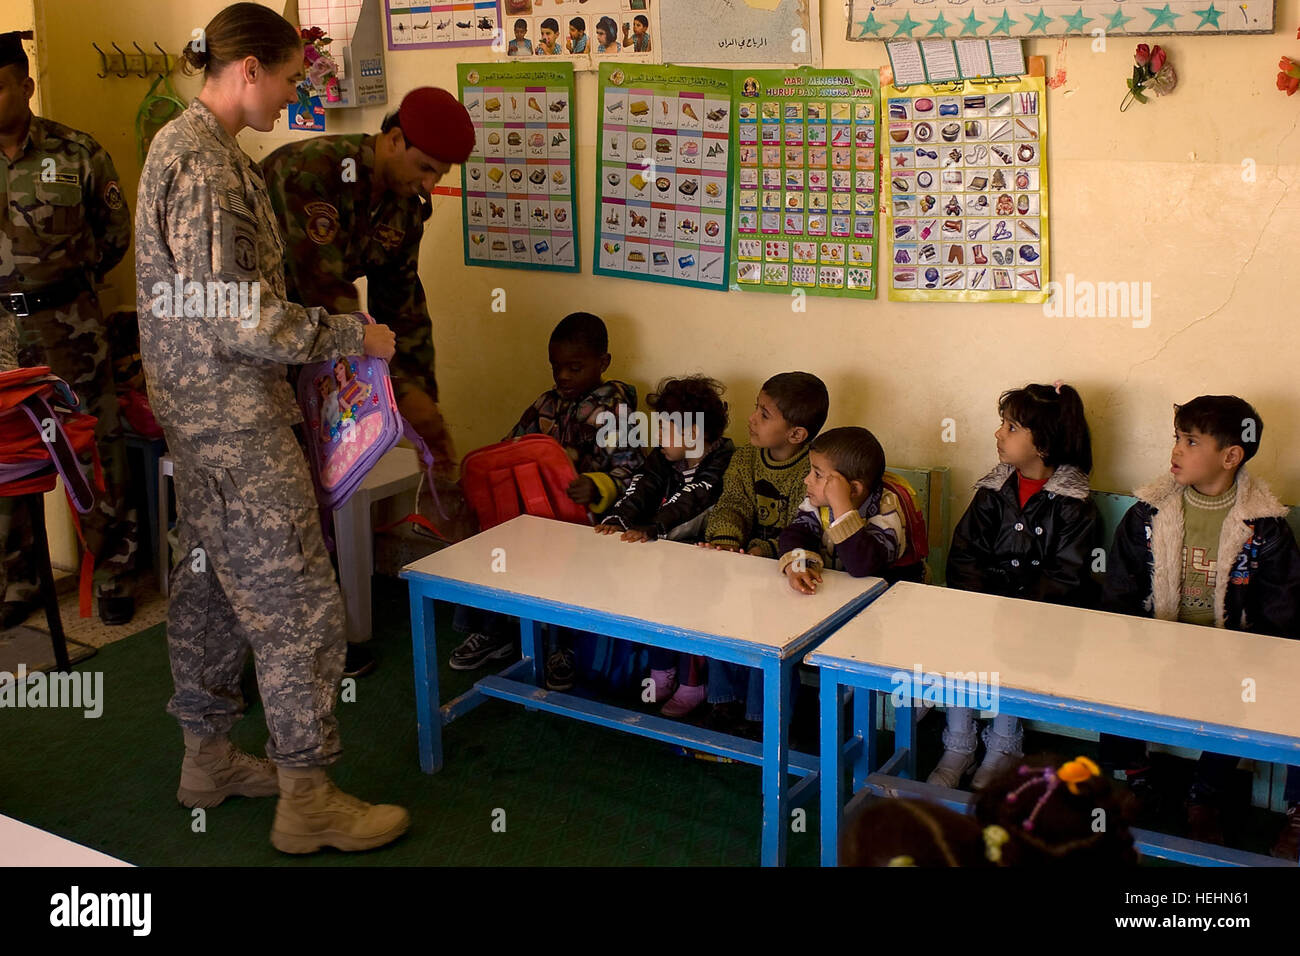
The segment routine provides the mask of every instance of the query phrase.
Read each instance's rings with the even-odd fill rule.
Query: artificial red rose
[[[1135,61],[1138,66],[1142,67],[1146,67],[1151,57],[1151,51],[1147,43],[1142,43],[1137,46],[1135,57]]]
[[[1278,90],[1286,92],[1288,96],[1295,94],[1300,85],[1300,77],[1291,76],[1283,72],[1279,72],[1277,76],[1277,86]]]
[[[1158,74],[1165,64],[1167,56],[1160,46],[1156,44],[1151,52],[1148,68],[1152,74]]]
[[[1289,57],[1284,56],[1280,58],[1278,69],[1284,73],[1288,73],[1291,69],[1293,64]]]

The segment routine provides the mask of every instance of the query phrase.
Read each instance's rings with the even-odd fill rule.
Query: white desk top
[[[671,541],[626,544],[616,535],[599,535],[590,527],[529,516],[521,516],[406,566],[404,573],[417,577],[436,577],[615,616],[634,618],[655,625],[784,649],[842,607],[882,582],[877,578],[854,578],[843,572],[826,572],[817,595],[800,595],[790,588],[773,560],[706,549]],[[493,549],[503,548],[506,572],[493,572]]]
[[[1000,687],[1284,736],[1300,737],[1300,641],[1094,611],[903,582],[895,585],[818,647],[807,662],[854,672],[862,665],[911,672],[917,666],[924,672],[999,672]],[[1242,701],[1244,679],[1255,680],[1255,703]]]
[[[0,867],[127,867],[132,865],[3,815],[0,815]]]

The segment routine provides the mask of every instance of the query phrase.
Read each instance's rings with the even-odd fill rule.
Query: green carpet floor
[[[0,713],[0,812],[137,865],[268,866],[757,865],[760,850],[761,802],[759,769],[745,765],[708,763],[678,756],[659,743],[492,700],[448,727],[444,735],[445,765],[440,774],[424,775],[418,767],[408,606],[404,581],[375,578],[375,648],[379,669],[357,682],[357,701],[338,705],[345,756],[330,772],[340,786],[367,800],[400,803],[412,813],[412,830],[394,846],[365,854],[325,852],[303,858],[278,854],[267,841],[276,802],[272,799],[233,799],[206,813],[206,832],[194,832],[192,813],[174,800],[182,748],[179,727],[164,709],[172,689],[163,625],[105,647],[82,667],[104,672],[104,713],[99,719],[84,719],[80,711],[7,709]],[[819,858],[816,795],[807,806],[806,828],[789,836],[789,864],[814,866]],[[1250,810],[1242,821],[1241,846],[1265,853],[1282,820],[1277,814]],[[457,638],[443,619],[439,624],[443,701],[467,689],[479,675],[451,671],[444,663]],[[797,707],[791,737],[796,748],[816,748],[816,695],[807,691]],[[260,706],[255,701],[233,735],[245,749],[261,754],[267,737]],[[1095,744],[1030,734],[1026,751],[1095,755]],[[922,721],[918,743],[923,767],[938,759],[942,720]],[[505,833],[492,830],[496,810],[505,810]],[[1173,815],[1162,828],[1177,833],[1181,822]]]

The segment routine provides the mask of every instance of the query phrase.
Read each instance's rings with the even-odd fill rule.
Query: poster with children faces
[[[619,64],[602,64],[599,75],[595,273],[725,290],[729,273],[731,216],[732,92],[731,71]]]
[[[570,61],[577,70],[596,70],[603,61],[658,63],[658,0],[499,0],[504,36],[493,48],[508,58],[550,58]]]
[[[888,159],[884,185],[889,249],[885,265],[890,299],[906,301],[978,301],[1045,302],[1048,294],[1048,201],[1046,151],[1047,128],[1043,77],[1012,81],[883,89],[881,97],[883,144]]]
[[[459,97],[473,119],[476,145],[462,168],[462,196],[466,265],[579,272],[578,241],[573,181],[575,169],[572,124],[574,73],[571,63],[468,63],[458,66]]]
[[[732,288],[789,294],[798,288],[807,294],[872,299],[876,297],[878,126],[878,83],[876,71],[804,68],[796,70],[739,71],[735,73],[734,184]]]
[[[385,0],[385,23],[388,49],[394,51],[492,44],[501,36],[499,0],[477,0],[454,2],[432,0]]]

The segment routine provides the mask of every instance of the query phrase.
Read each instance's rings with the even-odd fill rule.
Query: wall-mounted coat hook
[[[115,75],[120,78],[126,78],[129,74],[129,67],[127,61],[127,54],[115,42],[110,42],[114,48],[122,57],[121,72],[115,72]]]
[[[103,72],[98,73],[97,77],[102,79],[107,78],[109,69],[108,65],[107,56],[103,50],[99,48],[97,44],[92,41],[92,46],[98,53],[101,59],[101,64]]]
[[[131,41],[132,44],[139,53],[141,57],[141,70],[136,75],[140,78],[148,78],[149,54],[135,41]]]
[[[168,75],[172,72],[173,66],[170,56],[155,40],[153,44],[162,56],[163,60],[163,71],[159,74],[164,76]]]

